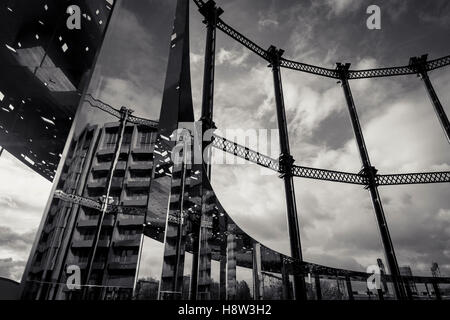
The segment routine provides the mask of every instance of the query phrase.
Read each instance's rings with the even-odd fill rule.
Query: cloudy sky
[[[410,57],[428,53],[432,59],[450,54],[450,4],[447,0],[425,1],[295,0],[219,0],[219,5],[225,10],[222,19],[265,48],[272,44],[284,49],[286,58],[331,68],[338,62],[351,62],[354,69],[399,65],[406,65]],[[450,170],[450,150],[419,77],[409,76],[388,79],[354,80],[351,84],[372,163],[383,173]],[[108,34],[91,87],[91,93],[117,107],[125,105],[137,110],[135,115],[158,119],[175,1],[149,0],[125,1]],[[369,194],[362,187],[298,179],[295,183],[303,250],[305,260],[330,266],[363,270],[379,257],[384,258]],[[341,87],[336,81],[283,69],[282,73],[292,153],[298,165],[357,172],[361,167]],[[431,262],[438,262],[444,275],[450,276],[450,201],[448,184],[379,188],[400,266],[409,264],[416,275],[429,275]],[[219,31],[218,35],[215,104],[215,123],[221,129],[277,129],[271,72],[266,63]],[[267,246],[289,254],[283,186],[277,175],[269,175],[253,165],[218,165],[213,167],[213,185],[223,205],[244,230]],[[5,153],[0,160],[0,275],[19,280],[51,188],[50,184]],[[191,3],[191,63],[194,106],[198,118],[200,108],[205,30],[196,8]],[[432,72],[430,76],[443,105],[450,113],[450,68]],[[381,30],[367,30],[366,25],[366,8],[372,4],[380,5],[382,15]],[[83,111],[79,129],[88,121],[96,122],[92,111]],[[160,256],[154,255],[147,262],[160,266]]]

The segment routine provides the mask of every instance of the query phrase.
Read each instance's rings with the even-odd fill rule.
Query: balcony
[[[147,197],[143,197],[145,198],[135,199],[124,199],[122,202],[123,206],[132,206],[147,207]]]
[[[93,269],[95,270],[99,270],[104,269],[105,265],[105,262],[94,262],[93,265]],[[81,270],[82,269],[86,269],[87,267],[87,261],[85,262],[77,262],[72,264],[79,266]]]
[[[114,247],[128,247],[126,248],[133,247],[139,247],[140,243],[140,240],[138,236],[137,238],[133,239],[125,239],[114,241],[113,244]]]
[[[81,220],[77,223],[77,227],[96,227],[98,223],[98,219],[84,219],[86,220]],[[111,218],[108,219],[104,218],[102,226],[105,227],[112,227],[114,224],[114,220]]]
[[[121,148],[120,149],[120,153],[124,153],[128,154],[130,151],[130,146],[129,144],[125,145],[122,144]]]
[[[114,170],[119,171],[124,171],[126,170],[127,162],[125,161],[119,161],[116,166],[116,169]]]
[[[36,265],[31,268],[31,273],[37,273],[43,270],[43,267],[39,264],[40,265]]]
[[[113,155],[116,147],[115,144],[110,144],[112,145],[104,145],[96,152],[97,157],[103,157]],[[122,144],[120,151],[121,154],[128,154],[130,151],[130,145],[127,144],[127,145]]]
[[[92,170],[95,171],[109,171],[111,166],[111,163],[109,162],[100,162],[92,167]]]
[[[153,145],[150,145],[146,146],[138,146],[132,149],[132,153],[134,154],[143,155],[148,155],[152,154],[154,149]]]
[[[149,188],[150,186],[150,178],[136,179],[133,178],[133,179],[130,178],[127,182],[126,180],[126,184],[128,188]]]
[[[134,217],[126,216],[120,216],[119,219],[119,225],[122,226],[139,226],[144,224],[144,217],[142,216],[132,216]]]
[[[99,157],[112,156],[114,153],[114,145],[110,145],[112,146],[104,146],[96,152],[96,156]]]
[[[177,254],[176,249],[175,247],[170,247],[166,246],[164,252],[164,258],[166,259],[171,258],[175,258]]]
[[[136,262],[112,262],[108,264],[108,269],[113,270],[135,270],[136,268],[137,260],[136,258]]]
[[[153,165],[152,161],[146,161],[144,162],[133,162],[129,165],[129,169],[132,170],[140,170],[144,171],[151,170],[153,169]]]
[[[89,181],[87,185],[88,189],[102,189],[106,187],[107,179],[108,178],[100,178],[102,179],[93,180]],[[113,177],[111,183],[111,188],[114,189],[121,189],[122,187],[123,178],[119,177]]]
[[[72,248],[91,248],[93,244],[93,239],[89,240],[77,240],[73,241],[72,246]],[[98,241],[98,247],[108,247],[109,245],[109,240],[102,240],[102,239]]]

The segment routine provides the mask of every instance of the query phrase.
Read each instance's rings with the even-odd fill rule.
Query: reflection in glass
[[[11,1],[10,13],[1,12],[2,23],[9,22],[11,32],[1,34],[7,46],[0,50],[6,64],[5,73],[15,81],[1,80],[1,93],[14,103],[2,107],[1,137],[26,131],[21,121],[28,117],[20,106],[38,103],[43,108],[34,108],[30,117],[39,121],[30,125],[39,139],[20,136],[17,145],[5,144],[6,148],[50,180],[56,177],[53,193],[25,274],[23,297],[30,299],[90,299],[95,300],[208,299],[294,299],[293,275],[306,277],[308,299],[379,299],[389,297],[392,287],[388,280],[383,290],[369,291],[366,286],[367,274],[306,263],[302,263],[266,247],[243,231],[222,206],[213,189],[204,163],[195,163],[193,149],[202,148],[197,137],[202,131],[194,120],[190,78],[189,49],[189,0],[131,2],[116,3],[112,21],[94,69],[94,63],[105,27],[100,21],[106,21],[112,8],[109,3],[100,10],[96,6],[105,2],[99,1],[77,1],[86,13],[85,19],[93,22],[75,36],[66,31],[58,18],[39,25],[23,1]],[[43,17],[54,15],[66,2],[46,1]],[[79,107],[64,153],[61,145],[69,132],[58,131],[68,126],[79,103]],[[428,279],[425,288],[429,295],[441,296],[437,283]],[[20,13],[29,24],[21,24],[11,15]],[[42,150],[35,143],[44,138],[51,146],[44,144]],[[59,173],[54,175],[60,152],[62,157]],[[177,15],[172,29],[171,21],[174,11]],[[76,279],[76,270],[80,271],[80,279]]]

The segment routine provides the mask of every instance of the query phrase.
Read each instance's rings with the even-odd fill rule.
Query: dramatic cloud
[[[0,277],[4,277],[13,279],[19,281],[25,266],[27,258],[35,237],[36,231],[34,230],[21,234],[15,232],[9,228],[0,226]]]
[[[382,173],[445,170],[450,166],[448,147],[437,119],[420,80],[412,76],[389,79],[352,81],[351,84],[372,162]],[[350,1],[328,1],[328,9],[320,4],[297,3],[289,6],[269,4],[267,17],[277,11],[278,31],[276,41],[286,49],[286,56],[332,68],[335,62],[353,62],[352,67],[358,69],[407,63],[409,56],[403,56],[408,33],[393,32],[389,38],[384,30],[377,34],[369,34],[365,26],[365,7],[358,16]],[[359,187],[313,181],[297,180],[296,190],[304,256],[307,260],[333,266],[360,270],[384,257],[377,226],[368,192]],[[334,81],[283,70],[283,80],[292,151],[298,163],[316,167],[358,172],[361,166],[340,85]],[[431,262],[438,261],[445,272],[450,272],[448,251],[443,244],[448,242],[448,220],[443,221],[450,206],[447,186],[429,186],[381,188],[381,193],[400,265],[410,265],[415,273],[429,275]],[[262,177],[249,167],[236,167],[222,166],[213,168],[213,184],[221,202],[243,229],[268,246],[289,254],[282,186],[276,177]],[[275,107],[271,74],[264,63],[249,63],[236,72],[217,66],[216,103],[216,121],[220,128],[276,128]],[[385,24],[394,29],[393,22],[409,26],[414,19],[418,19],[417,3],[406,5],[383,2],[382,13],[389,13]],[[430,52],[435,57],[442,55],[439,47],[430,42],[414,41],[421,32],[417,28],[408,45],[410,56],[417,52]],[[435,73],[433,80],[444,104],[450,100],[450,94],[444,89],[449,83],[448,72]],[[227,21],[251,35],[256,24],[248,19],[246,24],[233,18],[234,8],[227,8]],[[436,39],[445,39],[445,28],[434,34]],[[219,43],[227,49],[236,47],[224,39]],[[392,44],[397,41],[402,44],[397,52]],[[368,41],[366,37],[377,42],[376,50]],[[361,27],[355,28],[352,24],[356,21]],[[328,17],[329,21],[325,24],[323,17]]]
[[[278,21],[271,19],[270,19],[266,18],[268,19],[259,20],[258,23],[260,26],[265,27],[277,27],[279,25]]]
[[[20,281],[26,262],[27,261],[16,261],[11,258],[8,258],[4,259],[0,259],[0,277],[8,278],[16,281]]]
[[[8,153],[4,151],[0,159],[0,176],[2,181],[0,184],[0,276],[10,278],[16,280],[20,280],[23,271],[32,245],[36,235],[36,231],[39,224],[48,198],[50,193],[51,185],[49,182],[35,173],[20,161],[16,160]]]

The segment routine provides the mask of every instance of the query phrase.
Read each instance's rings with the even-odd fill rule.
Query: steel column
[[[223,244],[221,244],[220,266],[219,283],[219,300],[226,300],[227,298],[227,246],[226,242]]]
[[[345,278],[347,291],[349,300],[354,300],[354,297],[352,287],[351,280],[349,276],[346,276]]]
[[[223,11],[220,7],[216,7],[215,1],[210,0],[202,6],[199,10],[201,14],[205,17],[204,24],[205,22],[207,30],[206,39],[206,43],[204,64],[203,90],[201,119],[203,127],[203,134],[206,131],[215,127],[213,120],[214,89],[215,69],[216,32],[217,22]],[[211,141],[203,141],[203,151],[210,142]],[[207,169],[208,177],[210,174],[210,166],[207,162]]]
[[[442,300],[442,296],[441,296],[439,287],[437,281],[433,281],[432,284],[433,289],[436,297],[436,300]]]
[[[427,55],[424,55],[420,57],[412,57],[410,60],[410,65],[418,74],[423,81],[426,87],[427,91],[435,110],[437,116],[440,122],[446,136],[448,142],[450,143],[450,124],[449,120],[441,103],[437,95],[429,78],[427,70]]]
[[[91,275],[99,240],[104,219],[108,206],[108,201],[111,189],[112,182],[114,174],[119,158],[121,148],[125,131],[126,125],[128,118],[133,111],[122,106],[121,110],[121,117],[120,121],[118,141],[116,143],[114,155],[108,175],[107,182],[105,190],[105,196],[104,201],[98,222],[96,229],[96,232],[87,265],[87,273],[85,281],[86,286],[83,294],[83,298],[86,299],[89,289],[89,282]]]
[[[377,289],[377,293],[378,293],[379,300],[384,300],[384,296],[383,291],[382,289]]]
[[[291,300],[291,296],[290,283],[289,274],[287,266],[287,262],[285,258],[281,256],[281,264],[282,284],[282,294],[283,300]]]
[[[228,226],[227,244],[226,265],[226,294],[227,300],[236,300],[237,289],[236,268],[237,267],[236,260],[236,234],[235,236],[236,227],[233,223]]]
[[[284,51],[271,46],[268,50],[274,81],[275,96],[280,143],[281,154],[279,159],[281,176],[284,181],[286,198],[288,226],[291,254],[296,263],[300,264],[303,262],[301,246],[301,240],[297,212],[293,179],[292,174],[292,166],[294,162],[290,152],[287,124],[280,69],[280,60]],[[294,274],[294,295],[296,300],[306,300],[306,287],[304,275]],[[301,268],[293,268],[296,270]]]
[[[204,68],[203,89],[201,117],[202,129],[201,141],[202,145],[202,160],[205,156],[207,161],[202,161],[206,169],[202,172],[206,173],[207,177],[202,177],[202,181],[205,181],[211,177],[211,151],[207,148],[212,141],[204,141],[205,133],[209,130],[215,128],[213,120],[214,85],[215,65],[216,33],[216,27],[219,16],[223,13],[222,9],[217,7],[214,1],[210,0],[198,10],[205,18],[204,22],[207,30],[206,37],[206,42],[204,64]],[[197,300],[198,296],[199,274],[200,270],[199,265],[202,262],[199,256],[202,243],[207,243],[207,239],[210,234],[209,230],[204,230],[202,227],[203,220],[208,220],[208,217],[202,216],[207,213],[202,212],[201,223],[197,232],[197,238],[193,250],[193,254],[191,286],[191,292],[190,296],[191,300]],[[207,190],[203,184],[201,188],[201,198],[203,203],[207,199],[204,195]],[[211,255],[202,257],[204,259],[210,259]],[[202,202],[202,210],[205,206]],[[205,155],[205,150],[209,153]],[[209,266],[212,266],[209,260]]]
[[[385,275],[386,274],[384,265],[381,259],[379,257],[377,260],[377,265],[378,265],[380,269],[381,279],[383,286],[383,287],[385,294],[389,294],[389,288],[387,284],[387,281]]]
[[[254,243],[253,246],[252,256],[253,260],[253,265],[252,269],[253,277],[253,286],[254,300],[262,300],[263,298],[262,274],[261,265],[261,247],[260,243]]]
[[[345,64],[337,63],[337,71],[339,72],[341,81],[349,111],[350,116],[356,140],[363,166],[363,172],[366,176],[368,183],[367,188],[370,193],[379,228],[380,233],[387,261],[392,278],[393,283],[397,298],[400,299],[406,299],[405,291],[401,279],[399,268],[384,212],[380,196],[377,189],[376,176],[377,170],[371,165],[359,120],[356,108],[348,81],[348,71],[351,64]]]
[[[320,280],[320,275],[316,274],[314,278],[315,278],[315,285],[317,300],[322,300],[322,296]]]

